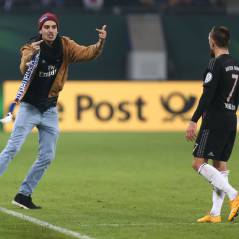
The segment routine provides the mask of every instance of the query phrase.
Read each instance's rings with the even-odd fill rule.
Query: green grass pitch
[[[30,211],[18,209],[11,205],[11,201],[37,154],[37,134],[31,134],[28,138],[21,151],[16,157],[0,180],[0,207],[10,209],[86,235],[96,239],[195,239],[204,238],[213,239],[238,238],[239,232],[239,217],[235,223],[227,223],[227,217],[229,212],[227,198],[223,208],[223,223],[219,225],[204,225],[195,223],[197,218],[204,215],[211,208],[211,186],[201,177],[191,169],[192,158],[191,153],[193,145],[185,141],[183,132],[181,133],[62,133],[59,138],[56,158],[41,181],[33,195],[34,202],[42,206],[43,210]],[[10,216],[0,212],[0,239],[70,239],[70,237]],[[239,158],[238,141],[236,141],[234,150],[228,167],[231,169],[230,180],[233,185],[239,189]],[[0,147],[1,151],[7,142],[9,134],[1,133]]]

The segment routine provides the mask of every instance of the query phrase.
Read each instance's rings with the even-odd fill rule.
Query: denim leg
[[[19,111],[17,115],[11,135],[6,146],[0,155],[0,175],[2,175],[13,158],[17,153],[19,151],[27,136],[30,133],[37,122],[39,115],[37,116],[38,115],[32,113],[34,109],[33,109],[28,105],[23,103],[20,107]]]
[[[46,112],[43,115],[41,123],[38,127],[39,133],[39,150],[37,159],[28,173],[21,186],[18,192],[27,196],[31,195],[41,178],[55,156],[56,145],[59,133],[58,124],[58,117],[57,112],[55,108],[51,108]]]

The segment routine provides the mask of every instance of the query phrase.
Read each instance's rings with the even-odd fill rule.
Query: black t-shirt
[[[56,106],[57,102],[57,97],[48,98],[49,92],[58,72],[63,60],[63,54],[60,37],[57,37],[52,46],[48,46],[46,43],[42,42],[40,46],[40,56],[36,72],[22,101],[29,103],[33,105],[39,109],[42,113],[51,107]]]
[[[213,128],[219,128],[228,127],[235,130],[236,124],[236,113],[238,105],[239,97],[239,64],[234,58],[227,54],[224,54],[210,60],[209,64],[204,74],[203,92],[196,110],[193,115],[191,121],[197,122],[202,115],[203,119],[203,123],[208,127]]]

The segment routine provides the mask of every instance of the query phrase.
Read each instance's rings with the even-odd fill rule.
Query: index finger
[[[107,26],[108,25],[103,25],[102,30],[105,30]]]
[[[42,40],[40,40],[36,42],[32,42],[36,45],[38,45],[44,41]]]

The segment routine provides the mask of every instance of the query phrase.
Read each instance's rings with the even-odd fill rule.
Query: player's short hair
[[[210,32],[210,34],[212,38],[215,42],[218,47],[227,48],[229,47],[230,39],[230,32],[228,28],[224,26],[214,26]]]

